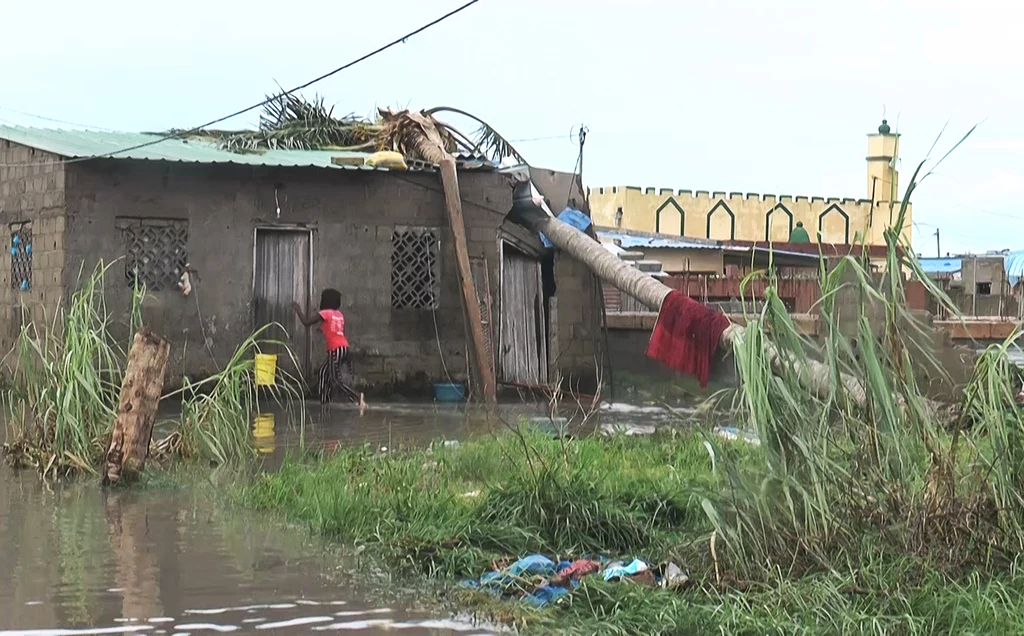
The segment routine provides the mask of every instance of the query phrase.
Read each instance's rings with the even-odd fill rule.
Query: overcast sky
[[[803,195],[866,197],[866,134],[878,127],[883,111],[902,134],[902,188],[948,120],[938,156],[975,124],[985,122],[924,184],[914,199],[914,245],[928,256],[935,255],[935,228],[941,228],[942,252],[1024,247],[1024,37],[1024,3],[992,0],[919,2],[752,0],[692,3],[660,1],[482,0],[461,14],[389,51],[315,86],[339,111],[370,115],[375,106],[456,106],[482,117],[518,145],[531,164],[572,170],[578,149],[569,132],[581,122],[589,128],[584,169],[587,185],[629,185]],[[180,0],[169,4],[119,0],[26,2],[7,1],[3,9],[3,53],[0,59],[0,118],[5,123],[67,128],[16,111],[110,129],[159,131],[193,126],[256,102],[276,85],[294,86],[361,55],[462,4],[460,0],[364,2],[313,0],[299,2]],[[236,127],[256,124],[256,113],[229,123]]]

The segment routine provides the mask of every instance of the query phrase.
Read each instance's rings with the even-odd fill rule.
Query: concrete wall
[[[65,167],[56,157],[0,139],[0,220],[4,225],[1,243],[5,255],[0,262],[0,352],[7,354],[20,332],[23,322],[33,320],[49,324],[64,295],[65,243]],[[18,224],[31,221],[32,243],[32,273],[31,288],[26,291],[12,288],[10,224]]]
[[[591,393],[596,387],[594,369],[606,367],[607,358],[602,330],[602,294],[600,282],[587,267],[559,251],[555,257],[556,309],[558,329],[556,362],[557,369],[573,389]],[[579,175],[538,168],[530,168],[531,180],[556,214],[567,207],[573,207],[589,214],[590,208]]]
[[[68,175],[68,261],[90,268],[99,258],[107,262],[124,256],[124,247],[114,219],[118,216],[188,219],[188,259],[201,278],[188,298],[173,290],[150,293],[145,310],[146,323],[172,341],[173,374],[206,375],[215,371],[244,339],[252,332],[253,239],[255,227],[302,226],[313,229],[313,307],[318,302],[319,290],[329,286],[341,290],[348,337],[361,352],[355,367],[359,380],[380,387],[424,384],[446,376],[441,359],[454,379],[466,378],[466,351],[460,295],[450,232],[442,232],[440,308],[434,321],[430,311],[392,311],[390,303],[391,232],[395,226],[447,227],[437,175],[409,173],[400,179],[382,172],[266,169],[135,162],[92,162],[72,165]],[[499,175],[465,174],[459,179],[464,198],[470,256],[486,257],[492,265],[491,293],[498,291],[496,229],[504,219],[497,211],[511,207],[510,191]],[[114,266],[106,286],[110,307],[120,310],[119,323],[126,324],[131,292],[122,267]],[[322,360],[322,338],[313,334],[312,365]],[[281,209],[280,220],[275,217],[275,186]],[[67,273],[66,284],[72,288],[76,271]]]
[[[877,202],[873,207],[869,199],[834,198],[713,192],[620,186],[590,189],[590,201],[593,217],[598,225],[640,231],[724,240],[763,241],[783,242],[788,240],[791,225],[802,222],[812,241],[817,242],[819,229],[822,243],[848,244],[854,242],[859,233],[869,245],[884,244],[883,231],[898,213],[899,203],[892,212],[888,203]],[[910,240],[912,233],[912,211],[909,205],[903,233]],[[621,209],[622,215],[616,224],[617,214]]]

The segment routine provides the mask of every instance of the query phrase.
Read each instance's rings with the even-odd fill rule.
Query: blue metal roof
[[[636,234],[611,230],[598,230],[598,235],[602,240],[615,241],[622,247],[627,249],[637,247],[677,249],[723,249],[722,245],[716,241],[683,237],[675,237],[660,235]]]
[[[615,241],[623,248],[628,249],[634,248],[663,249],[716,249],[724,252],[757,253],[769,253],[809,261],[818,261],[820,256],[816,253],[808,253],[777,249],[767,246],[752,246],[728,245],[716,240],[619,231],[615,230],[598,229],[598,237],[603,241]]]
[[[918,259],[923,271],[929,274],[951,274],[961,271],[962,267],[962,259],[958,258],[950,258],[922,258]]]
[[[1005,256],[1004,263],[1007,279],[1011,286],[1015,286],[1024,276],[1024,250],[1010,251]]]

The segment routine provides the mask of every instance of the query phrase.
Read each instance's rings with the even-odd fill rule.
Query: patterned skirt
[[[346,374],[352,376],[352,363],[348,347],[342,347],[328,352],[327,357],[319,371],[319,394],[322,405],[330,402],[335,389],[339,389],[349,401],[359,402],[359,394],[346,383]]]

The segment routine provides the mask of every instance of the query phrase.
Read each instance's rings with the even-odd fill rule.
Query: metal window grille
[[[188,220],[175,219],[149,219],[121,217],[117,219],[117,227],[121,231],[125,247],[125,276],[127,284],[132,287],[143,283],[148,291],[157,291],[176,288],[187,265]]]
[[[440,243],[440,232],[436,229],[395,229],[392,234],[391,273],[391,306],[395,309],[438,309],[440,272],[439,265]]]
[[[32,286],[32,231],[31,222],[23,222],[10,225],[11,239],[11,288],[27,292]]]

